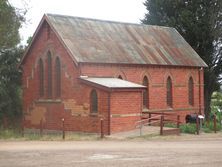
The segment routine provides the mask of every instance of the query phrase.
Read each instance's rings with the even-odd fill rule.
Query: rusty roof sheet
[[[81,80],[98,85],[108,88],[115,88],[113,89],[118,88],[123,89],[127,88],[128,89],[130,88],[145,89],[146,87],[142,85],[138,84],[128,81],[116,78],[97,77],[87,77],[83,76],[85,77],[80,77]]]
[[[206,64],[192,48],[174,28],[167,27],[136,24],[115,22],[84,18],[51,14],[47,14],[46,19],[56,32],[76,61],[78,63],[82,62],[93,63],[138,64],[163,65],[186,66],[207,67]]]

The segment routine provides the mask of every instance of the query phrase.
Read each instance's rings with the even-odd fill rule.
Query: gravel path
[[[173,166],[185,167],[189,166],[194,167],[222,167],[222,134],[215,134],[217,135],[189,136],[184,136],[168,138],[160,138],[149,141],[106,141],[56,141],[0,141],[0,167],[58,167],[62,166],[97,167],[109,167],[113,166],[126,167],[162,167]]]

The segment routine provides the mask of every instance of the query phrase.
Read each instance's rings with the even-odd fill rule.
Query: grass
[[[16,129],[1,129],[0,132],[0,140],[26,140],[50,141],[62,141],[62,133],[50,134],[45,134],[41,136],[39,133],[31,133],[25,134],[23,137],[21,132],[22,131],[20,131]],[[82,141],[95,140],[99,140],[100,138],[100,136],[96,134],[82,133],[69,133],[67,132],[65,136],[65,140],[68,141]]]
[[[22,136],[21,130],[17,129],[2,129],[0,126],[0,140],[25,140],[44,141],[62,141],[62,133],[50,134],[45,134],[41,137],[39,133],[29,133]],[[67,141],[89,141],[100,140],[100,135],[96,134],[86,133],[74,133],[66,132],[65,139]],[[187,123],[189,124],[184,124],[180,125],[181,134],[182,133],[191,134],[195,134],[196,132],[196,124],[194,123]],[[214,125],[212,121],[207,124],[206,122],[201,129],[203,133],[213,133],[214,131]],[[139,137],[135,138],[148,140],[149,139],[155,138],[160,135],[158,134],[151,134],[143,136]],[[177,125],[168,123],[164,126],[167,127],[176,128],[176,126]],[[217,131],[221,131],[222,129],[221,125],[217,122]],[[126,139],[130,139],[132,138],[128,138]]]
[[[203,131],[206,133],[210,133],[214,132],[214,124],[211,120],[209,123],[205,123],[205,125],[203,127]],[[220,124],[217,122],[216,127],[216,131],[221,131],[222,128]]]
[[[182,133],[195,134],[196,132],[196,124],[194,124],[190,123],[192,124],[188,123],[186,124],[184,124],[180,125],[181,134]]]
[[[181,133],[195,134],[196,132],[196,124],[192,124],[188,123],[189,124],[181,124],[179,128],[180,128]],[[172,128],[177,128],[176,124],[170,123],[167,123],[163,126],[167,127]]]
[[[7,129],[3,130],[2,128],[0,131],[0,139],[13,139],[11,138],[16,139],[17,139],[22,137],[21,132],[20,134],[19,130]]]
[[[186,123],[188,124],[184,124],[180,125],[180,127],[181,133],[194,134],[196,133],[196,124],[194,123]],[[212,121],[211,121],[207,124],[206,122],[201,129],[203,132],[208,133],[213,133],[214,131],[214,125]],[[171,123],[167,123],[166,125],[165,123],[165,127],[177,128],[176,127],[176,125]],[[221,125],[217,122],[217,126],[216,129],[217,131],[221,131],[222,129]]]

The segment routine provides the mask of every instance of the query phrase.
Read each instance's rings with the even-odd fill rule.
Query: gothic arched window
[[[167,86],[167,93],[166,91],[167,97],[166,96],[167,104],[169,107],[172,107],[173,102],[172,89],[172,81],[170,77],[167,78],[167,83],[166,88]]]
[[[44,96],[44,67],[42,59],[40,57],[39,61],[39,65],[38,63],[39,69],[39,95],[40,97]]]
[[[190,105],[194,105],[194,87],[193,84],[194,86],[193,79],[192,77],[191,77],[189,78],[188,89],[188,100]]]
[[[92,90],[90,96],[91,111],[91,113],[97,113],[98,111],[98,98],[96,90]]]
[[[61,95],[61,65],[59,57],[57,57],[55,63],[55,95],[56,97],[60,97]]]

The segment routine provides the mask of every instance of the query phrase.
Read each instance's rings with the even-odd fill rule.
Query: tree
[[[211,107],[212,113],[211,111],[211,115],[212,117],[215,113],[216,115],[216,116],[220,123],[221,125],[222,111],[222,93],[220,92],[214,92],[212,95]]]
[[[21,26],[21,25],[25,20],[24,14],[27,12],[25,10],[17,9],[10,5],[11,4],[7,1],[9,0],[1,0],[0,3],[0,37],[1,35],[0,42],[0,50],[9,48],[14,47],[20,42],[19,29]]]
[[[7,50],[2,53],[1,52],[0,59],[1,64],[0,69],[0,116],[1,120],[3,117],[14,120],[17,117],[21,115],[21,93],[20,84],[21,72],[18,70],[17,65],[20,60],[23,50],[22,48],[15,48],[13,49]]]
[[[221,76],[222,70],[222,0],[157,0],[146,0],[144,4],[148,12],[146,13],[145,17],[141,23],[155,25],[168,26],[176,28],[177,30],[209,66],[204,72],[205,91],[204,92],[205,110],[205,114],[208,119],[210,108],[211,96],[213,92],[219,89],[219,86],[222,80]]]
[[[8,0],[1,0],[0,3],[0,42],[0,65],[1,63],[0,70],[0,124],[2,123],[1,119],[5,118],[12,119],[20,115],[21,115],[21,95],[20,97],[21,92],[20,85],[21,73],[17,67],[24,49],[17,46],[20,42],[19,29],[25,20],[25,10],[22,11],[11,6]]]

